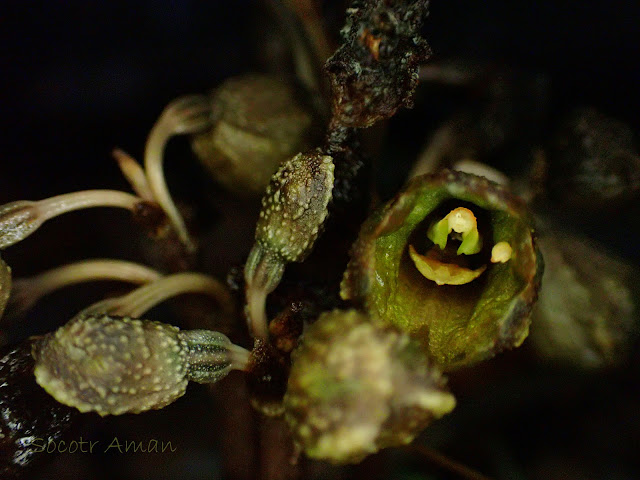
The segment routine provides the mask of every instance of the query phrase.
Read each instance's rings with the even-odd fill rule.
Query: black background
[[[207,91],[229,76],[270,68],[260,44],[267,17],[258,2],[239,0],[205,2],[186,1],[38,2],[4,1],[0,6],[0,203],[21,199],[38,199],[60,193],[87,188],[127,188],[109,154],[117,145],[140,159],[148,131],[165,105],[179,95]],[[557,118],[576,106],[592,105],[639,128],[640,94],[640,3],[624,1],[529,1],[517,2],[448,0],[433,2],[424,32],[436,59],[461,56],[549,76],[551,87],[551,118]],[[468,462],[500,478],[638,478],[637,446],[640,442],[637,373],[612,372],[591,377],[542,376],[543,380],[527,377],[508,367],[514,354],[507,354],[482,374],[487,380],[518,382],[519,388],[470,399],[462,412],[488,410],[486,422],[469,421],[449,449]],[[99,423],[100,438],[108,440],[116,434],[176,441],[180,452],[167,457],[62,455],[31,478],[199,478],[217,478],[216,423],[206,391],[198,389],[165,411]],[[88,211],[51,222],[26,241],[2,253],[18,277],[69,261],[92,256],[139,259],[129,244],[129,220],[118,212]],[[187,203],[204,206],[204,229],[225,214],[214,203],[218,188],[204,176],[183,141],[169,146],[175,160],[166,162],[171,189]],[[28,318],[19,335],[41,333],[56,327],[100,290],[96,287],[81,287],[78,295],[67,292],[55,296]],[[635,235],[638,219],[630,216],[628,228],[612,232],[605,218],[592,218],[587,230],[633,261],[640,259]],[[252,225],[247,225],[246,248],[229,261],[216,263],[211,252],[204,255],[205,270],[220,274],[249,250]],[[332,1],[324,9],[334,35],[342,21],[342,5]],[[404,130],[407,138],[415,136],[415,151],[425,142],[425,127],[411,124]],[[398,122],[424,115],[425,124],[436,125],[440,119],[416,112],[399,116]],[[542,400],[526,400],[540,388]]]

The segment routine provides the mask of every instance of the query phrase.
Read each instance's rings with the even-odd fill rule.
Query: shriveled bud
[[[302,261],[310,252],[328,214],[328,204],[332,197],[334,178],[334,165],[331,157],[316,151],[299,154],[285,162],[273,176],[262,200],[262,208],[256,229],[256,241],[245,266],[245,276],[250,319],[261,326],[253,328],[255,334],[262,337],[266,336],[266,321],[263,317],[264,299],[279,283],[286,263]]]
[[[397,330],[374,323],[364,314],[354,310],[345,311],[335,310],[323,314],[305,333],[300,347],[294,352],[293,363],[284,400],[286,419],[297,443],[309,457],[326,460],[335,463],[354,463],[382,448],[407,444],[431,421],[451,411],[455,405],[455,397],[444,389],[444,381],[439,372],[430,365],[418,344]]]
[[[271,176],[283,161],[302,149],[307,145],[312,119],[311,115],[296,98],[296,93],[292,87],[275,77],[264,75],[251,74],[229,79],[214,91],[210,98],[213,127],[206,132],[193,137],[192,147],[199,159],[210,171],[212,176],[228,189],[242,195],[256,195],[263,192]]]
[[[189,380],[205,383],[217,381],[234,368],[243,368],[248,359],[248,351],[232,344],[227,337],[217,332],[205,331],[181,331],[176,327],[152,321],[104,316],[77,317],[55,332],[44,337],[34,345],[33,355],[36,360],[35,375],[37,383],[61,403],[74,407],[83,412],[94,411],[101,415],[133,413],[162,408],[184,395]]]

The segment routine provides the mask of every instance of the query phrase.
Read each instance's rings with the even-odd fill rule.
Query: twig
[[[468,480],[492,480],[492,479],[454,460],[435,450],[423,445],[409,445],[407,449],[425,458],[438,467],[456,474],[461,478]]]

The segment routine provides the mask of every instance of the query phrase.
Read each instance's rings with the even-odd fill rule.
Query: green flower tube
[[[506,189],[478,176],[445,170],[436,174],[417,177],[411,180],[399,194],[365,222],[352,249],[351,258],[341,286],[342,298],[362,304],[371,315],[408,333],[423,344],[427,352],[442,369],[448,370],[472,364],[491,357],[502,350],[519,346],[528,335],[531,309],[537,297],[542,269],[542,259],[536,247],[529,215],[523,203]]]

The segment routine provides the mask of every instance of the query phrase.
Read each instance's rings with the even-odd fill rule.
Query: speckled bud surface
[[[186,344],[180,338],[178,328],[156,322],[103,316],[74,319],[34,345],[33,354],[36,361],[35,372],[36,381],[59,402],[76,408],[82,412],[94,411],[101,415],[129,413],[135,413],[164,407],[184,394],[188,382],[187,377]]]
[[[256,241],[266,249],[276,254],[287,262],[302,261],[310,251],[328,214],[328,204],[331,198],[334,180],[334,165],[331,157],[318,152],[300,153],[283,163],[279,170],[274,174],[262,200],[262,207],[256,230]]]
[[[284,398],[285,416],[297,443],[309,457],[326,460],[335,463],[354,463],[382,448],[407,444],[431,421],[451,411],[455,405],[455,398],[444,389],[444,382],[438,371],[432,368],[417,343],[399,331],[373,323],[365,314],[353,310],[347,311],[334,310],[323,314],[305,333],[300,347],[295,351],[286,394]]]
[[[22,200],[10,203],[0,206],[0,249],[3,249],[21,241],[30,235],[40,226],[41,222],[37,218],[37,212],[35,208],[35,202]]]

